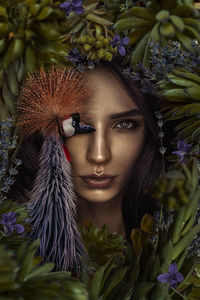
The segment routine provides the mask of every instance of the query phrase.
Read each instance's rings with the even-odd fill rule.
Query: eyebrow
[[[127,111],[114,114],[110,115],[110,118],[112,119],[121,118],[119,117],[134,116],[143,115],[141,111],[137,109],[134,109]]]

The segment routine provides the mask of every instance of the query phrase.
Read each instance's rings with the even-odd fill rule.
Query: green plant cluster
[[[88,300],[88,294],[86,288],[75,278],[71,277],[70,272],[51,272],[54,266],[51,262],[41,265],[42,259],[41,257],[36,257],[35,253],[39,245],[39,240],[32,242],[28,241],[26,237],[15,233],[10,236],[5,234],[3,230],[3,225],[0,224],[0,299],[4,300],[8,299],[27,300],[33,300],[40,299],[47,300],[54,299],[67,300],[65,299],[74,300]],[[28,231],[30,226],[24,222],[28,214],[25,207],[24,207],[12,202],[7,201],[0,204],[0,215],[12,211],[17,213],[17,222],[23,224]]]
[[[75,42],[77,44],[77,48],[81,51],[80,52],[86,55],[88,59],[95,60],[103,59],[106,60],[111,61],[113,57],[113,55],[116,51],[115,50],[110,43],[111,39],[110,40],[107,38],[99,34],[99,35],[96,36],[96,38],[90,35],[84,35],[76,39]]]
[[[198,10],[194,5],[194,1],[164,0],[159,1],[155,0],[146,1],[145,7],[140,7],[134,6],[125,11],[120,15],[118,17],[114,25],[115,30],[122,32],[128,31],[130,39],[130,44],[134,46],[131,55],[131,61],[133,64],[142,60],[144,65],[148,65],[150,53],[149,44],[152,41],[159,42],[162,46],[166,46],[169,40],[175,40],[180,42],[183,47],[192,51],[191,45],[192,39],[200,39],[200,14]]]
[[[160,96],[164,96],[167,101],[165,102],[164,109],[169,111],[166,113],[166,117],[170,120],[182,119],[181,123],[177,126],[177,130],[182,137],[190,143],[191,142],[198,144],[200,136],[200,97],[200,71],[198,68],[192,72],[190,72],[182,68],[183,69],[176,69],[171,73],[167,74],[166,79],[157,83],[160,89]]]
[[[198,185],[198,180],[199,176],[195,160],[189,160],[187,165],[177,166],[177,173],[172,176],[175,181],[180,180],[180,173],[185,185],[190,186],[186,192],[189,199],[187,203],[181,202],[179,209],[173,211],[173,220],[168,228],[162,227],[162,217],[163,209],[162,207],[160,212],[161,216],[159,220],[155,221],[151,215],[147,214],[143,216],[141,223],[141,227],[133,229],[131,235],[131,244],[127,243],[123,244],[123,240],[115,234],[109,233],[105,225],[101,230],[93,227],[91,223],[84,226],[81,230],[85,246],[89,254],[90,262],[89,272],[83,271],[81,277],[81,281],[87,286],[89,294],[89,299],[95,300],[100,299],[150,299],[154,300],[175,299],[195,299],[200,287],[199,264],[199,260],[193,255],[188,256],[188,248],[194,238],[200,229],[200,224],[195,225],[195,220],[200,192]],[[184,275],[184,280],[178,285],[176,289],[169,289],[169,285],[158,281],[157,276],[168,271],[168,267],[172,262],[176,263],[179,271]],[[174,194],[173,187],[170,195]],[[162,176],[168,178],[167,173]],[[166,201],[164,207],[168,208]],[[178,196],[175,200],[179,201]],[[169,188],[167,193],[170,193]]]
[[[10,236],[4,233],[3,227],[0,223],[0,300],[13,299],[24,300],[39,299],[116,300],[147,299],[154,300],[179,299],[198,300],[200,292],[200,264],[198,258],[192,255],[188,256],[188,249],[200,229],[200,225],[195,223],[200,193],[199,188],[198,160],[191,159],[185,164],[174,166],[174,171],[165,173],[155,184],[152,194],[166,209],[172,210],[174,217],[170,227],[157,226],[150,215],[144,215],[140,228],[132,229],[131,244],[124,241],[122,237],[109,232],[105,225],[100,231],[89,224],[80,229],[88,256],[88,266],[83,270],[79,280],[72,278],[68,272],[52,272],[53,263],[41,264],[43,259],[34,256],[40,241],[30,243],[25,237],[16,233]],[[47,0],[0,0],[0,129],[0,195],[4,201],[0,206],[0,215],[12,211],[17,212],[17,222],[24,225],[27,231],[31,229],[25,221],[27,213],[24,207],[9,202],[5,195],[14,181],[20,161],[16,158],[21,142],[13,126],[16,112],[15,107],[21,83],[27,74],[39,67],[51,64],[72,64],[67,59],[70,51],[77,47],[81,55],[96,62],[100,59],[110,60],[118,54],[117,47],[113,48],[110,43],[115,35],[128,36],[130,41],[124,61],[133,65],[142,60],[145,66],[152,62],[150,41],[159,42],[161,46],[167,46],[169,40],[179,41],[180,48],[190,50],[195,56],[195,50],[191,44],[193,39],[200,40],[200,13],[192,0],[151,0],[147,1],[109,0],[83,0],[84,12],[80,15],[71,12],[67,17],[59,5],[65,1]],[[176,128],[188,142],[198,143],[200,134],[199,113],[199,101],[200,83],[199,70],[195,61],[195,69],[174,68],[158,83],[160,96],[165,98],[164,110],[166,119],[179,119],[183,121]],[[184,275],[184,280],[178,284],[176,290],[170,289],[168,283],[157,282],[157,275],[167,272],[169,266],[172,262],[176,263],[180,272]],[[191,61],[188,55],[186,61]]]

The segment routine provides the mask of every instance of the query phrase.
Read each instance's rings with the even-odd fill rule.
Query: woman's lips
[[[110,186],[113,182],[116,176],[108,177],[98,177],[81,176],[82,180],[91,188],[106,188]]]

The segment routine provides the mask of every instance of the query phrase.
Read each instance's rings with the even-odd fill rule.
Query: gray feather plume
[[[30,197],[30,201],[27,205],[30,212],[29,217],[27,221],[33,225],[32,230],[29,235],[30,238],[34,240],[40,238],[40,246],[37,255],[44,257],[44,262],[50,261],[55,263],[55,271],[68,270],[75,270],[77,273],[83,267],[85,255],[85,251],[76,222],[76,208],[74,188],[71,176],[71,167],[66,158],[62,146],[61,140],[56,140],[48,136],[44,141],[39,158],[40,162],[40,166],[37,175]]]

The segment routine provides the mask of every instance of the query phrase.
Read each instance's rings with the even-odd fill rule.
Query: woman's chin
[[[118,193],[116,193],[116,192],[103,189],[95,189],[86,192],[80,193],[78,196],[78,198],[82,198],[85,202],[86,201],[94,203],[103,203],[108,202],[117,197]]]

